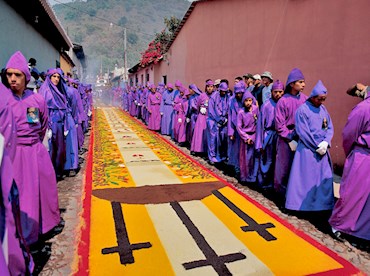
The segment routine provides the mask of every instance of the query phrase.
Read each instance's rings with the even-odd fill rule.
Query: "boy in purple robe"
[[[28,273],[33,271],[32,260],[27,251],[27,246],[24,242],[22,231],[19,222],[20,215],[19,204],[19,192],[16,184],[13,179],[13,166],[12,164],[14,160],[17,142],[16,126],[11,108],[9,104],[12,94],[7,88],[0,83],[0,133],[3,146],[3,151],[0,155],[0,198],[1,202],[0,207],[0,216],[1,220],[0,225],[0,247],[1,258],[0,275],[14,275],[25,275],[28,268]],[[5,263],[4,255],[8,261]],[[8,235],[4,235],[6,229]],[[7,243],[7,246],[2,245]]]
[[[20,52],[16,52],[9,60],[6,66],[6,75],[9,86],[13,94],[9,101],[15,120],[17,131],[17,145],[13,165],[14,179],[18,186],[19,192],[22,231],[26,242],[31,245],[37,242],[40,234],[45,234],[57,226],[60,220],[57,185],[55,172],[48,153],[45,147],[42,143],[47,127],[48,121],[48,112],[45,100],[42,96],[26,89],[26,84],[30,79],[30,73],[29,73],[26,60]],[[27,119],[27,108],[37,108],[38,120],[32,122]]]
[[[199,89],[195,84],[191,84],[190,86],[189,84],[189,99],[188,108],[186,116],[186,139],[188,146],[191,143],[194,130],[196,121],[198,115],[197,100],[199,96],[202,92]]]
[[[137,115],[138,108],[137,107],[138,103],[137,99],[137,95],[136,88],[132,86],[130,89],[129,100],[129,112],[131,116],[136,117]]]
[[[162,99],[162,95],[161,94],[156,88],[154,84],[153,83],[150,87],[150,94],[148,95],[147,106],[147,107],[149,114],[148,129],[156,131],[160,130],[161,117],[160,112],[160,104]]]
[[[353,242],[355,237],[356,246],[367,245],[368,250],[370,246],[370,178],[367,173],[370,167],[370,87],[359,83],[347,91],[348,95],[360,97],[364,100],[355,106],[351,112],[342,133],[343,141],[343,146],[346,157],[340,188],[340,197],[335,204],[334,209],[329,222],[333,229],[334,234],[342,240],[344,232],[345,237]]]
[[[239,110],[243,108],[243,104],[242,99],[245,89],[245,85],[243,81],[238,81],[234,86],[234,95],[230,98],[228,116],[228,138],[229,136],[228,145],[228,165],[231,166],[234,174],[237,175],[240,173],[239,158],[240,136],[237,130],[237,117]]]
[[[219,86],[218,90],[210,96],[209,102],[207,123],[208,151],[208,155],[209,163],[212,164],[219,163],[227,159],[227,142],[228,138],[227,134],[228,108],[228,104],[229,98],[227,94],[228,90],[228,85],[223,81]]]
[[[282,208],[285,204],[285,199],[286,189],[289,177],[292,162],[297,145],[298,137],[295,130],[295,113],[299,106],[300,106],[307,100],[307,96],[303,92],[305,85],[305,79],[302,73],[298,68],[294,68],[288,76],[284,96],[277,102],[275,110],[275,127],[278,134],[277,145],[276,161],[274,179],[274,187],[277,192],[282,202],[280,202]]]
[[[179,95],[177,95],[174,101],[174,115],[175,113],[174,120],[175,120],[174,125],[174,137],[175,141],[179,143],[180,146],[183,146],[183,144],[186,140],[186,114],[188,107],[188,99],[189,93],[188,89],[182,88],[184,87],[180,87],[180,91]]]
[[[48,118],[49,118],[47,135],[49,139],[49,149],[50,155],[56,174],[58,180],[63,179],[64,166],[66,159],[66,145],[65,136],[67,136],[69,130],[68,120],[66,115],[68,106],[67,107],[66,91],[60,80],[62,76],[60,72],[56,69],[49,69],[45,81],[41,87],[40,86],[39,94],[43,96],[46,102],[48,109]]]
[[[145,87],[144,86],[143,91],[139,102],[138,103],[141,107],[141,118],[144,123],[144,124],[148,125],[149,119],[149,114],[147,104],[148,95],[150,94],[150,88],[151,84],[150,83]]]
[[[274,172],[275,165],[276,151],[277,133],[275,129],[275,111],[276,105],[279,99],[283,96],[284,92],[284,84],[280,80],[276,80],[272,86],[271,98],[267,99],[267,101],[262,105],[258,119],[257,124],[255,148],[260,154],[259,159],[259,166],[258,175],[257,179],[259,187],[266,191],[273,188]]]
[[[285,207],[290,210],[301,211],[321,211],[332,210],[334,204],[332,163],[328,149],[330,146],[334,131],[332,121],[326,108],[322,103],[326,100],[327,94],[327,90],[320,79],[313,89],[307,101],[296,110],[295,117],[295,129],[299,138],[297,149],[295,153],[289,178],[286,195],[286,203]]]
[[[77,107],[77,115],[78,121],[77,132],[78,146],[79,150],[81,150],[84,143],[84,134],[82,126],[83,125],[83,121],[86,120],[83,107],[81,96],[78,90],[79,83],[75,80],[70,78],[71,79],[68,79],[70,85],[69,87],[73,92],[75,96]]]
[[[198,114],[193,133],[190,150],[193,155],[198,154],[203,154],[207,152],[207,146],[208,148],[207,139],[207,126],[208,108],[209,98],[212,94],[214,89],[213,82],[211,79],[206,82],[205,92],[201,93],[197,100],[197,106]]]
[[[161,134],[164,135],[171,135],[172,131],[172,125],[173,107],[174,97],[175,99],[175,94],[173,90],[173,85],[170,83],[167,84],[167,89],[163,92],[161,104],[160,108],[161,120]]]
[[[69,125],[68,132],[66,138],[66,161],[64,165],[64,169],[67,173],[68,176],[75,176],[77,172],[79,165],[79,160],[78,153],[79,149],[78,144],[78,136],[77,131],[79,124],[78,117],[78,111],[77,100],[76,95],[73,88],[66,85],[64,78],[61,78],[61,83],[65,88],[67,100],[67,110],[66,114],[68,122],[68,127]]]
[[[237,130],[240,136],[240,151],[239,149],[240,179],[241,183],[253,183],[256,181],[257,167],[256,160],[254,156],[255,149],[256,128],[258,115],[259,111],[257,106],[252,103],[254,98],[250,91],[245,91],[242,100],[243,104],[243,108],[239,110],[237,117]]]

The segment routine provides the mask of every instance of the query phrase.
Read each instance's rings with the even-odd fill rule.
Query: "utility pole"
[[[124,82],[127,82],[127,41],[126,28],[124,28]]]

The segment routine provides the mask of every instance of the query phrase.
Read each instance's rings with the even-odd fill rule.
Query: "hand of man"
[[[207,110],[205,107],[201,107],[200,109],[200,113],[204,115],[206,114]]]
[[[65,130],[67,131],[64,131],[64,136],[67,136],[69,132],[69,130]]]
[[[178,118],[178,123],[182,123],[182,119],[180,118]]]
[[[295,140],[293,140],[289,142],[289,146],[291,150],[291,151],[295,152],[298,144]]]
[[[48,129],[46,133],[48,139],[51,139],[52,137],[52,130],[50,129]]]
[[[190,118],[186,118],[186,122],[189,123],[190,123],[191,119],[190,121]]]

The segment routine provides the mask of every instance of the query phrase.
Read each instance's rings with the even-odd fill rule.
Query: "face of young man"
[[[17,69],[8,68],[10,69],[7,69],[6,74],[7,80],[11,90],[15,93],[20,94],[25,90],[26,86],[26,79],[24,73]]]
[[[326,99],[326,95],[317,95],[319,96],[311,97],[310,100],[315,107],[319,107],[322,103],[323,104]]]
[[[57,73],[53,74],[50,78],[52,83],[56,86],[59,84],[60,80],[60,75]]]
[[[272,95],[273,100],[276,102],[283,96],[284,92],[283,90],[273,90],[271,95]]]
[[[235,98],[240,101],[242,99],[243,95],[243,93],[239,92],[237,93],[235,93]]]
[[[302,92],[304,90],[305,86],[305,80],[299,80],[295,82],[290,84],[290,86],[293,88],[291,89],[299,92]]]
[[[268,86],[271,84],[271,80],[267,77],[262,77],[262,81],[263,85]]]
[[[214,86],[212,85],[208,85],[206,89],[208,94],[211,94],[214,90]]]
[[[252,105],[253,101],[252,98],[247,98],[246,100],[245,98],[244,105],[245,107],[249,109]]]

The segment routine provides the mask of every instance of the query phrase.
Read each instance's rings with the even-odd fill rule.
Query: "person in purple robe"
[[[175,99],[175,94],[173,90],[173,85],[170,83],[167,84],[167,88],[163,93],[160,107],[161,121],[161,134],[164,135],[171,135],[172,131],[172,125],[173,107],[174,97]]]
[[[85,135],[83,131],[83,127],[82,127],[84,120],[86,120],[85,112],[84,111],[81,96],[78,90],[79,84],[76,80],[69,78],[68,81],[69,85],[69,89],[72,90],[75,96],[77,107],[77,114],[78,122],[77,131],[78,149],[81,150],[84,143],[84,139]]]
[[[230,99],[229,106],[227,127],[228,129],[228,165],[231,166],[230,171],[231,175],[239,175],[240,171],[239,160],[240,136],[237,130],[237,117],[239,110],[243,108],[243,104],[242,100],[245,89],[245,85],[243,81],[238,81],[234,86],[234,95]]]
[[[274,178],[274,187],[278,194],[278,206],[284,208],[285,204],[285,199],[286,189],[289,177],[291,166],[296,148],[298,143],[298,137],[295,128],[295,113],[299,106],[300,106],[307,100],[307,96],[303,92],[305,85],[305,79],[302,73],[298,68],[294,68],[288,76],[285,91],[283,97],[277,102],[275,109],[275,126],[278,136],[276,150],[277,148]]]
[[[331,158],[328,149],[330,147],[334,132],[332,121],[328,111],[322,103],[326,100],[327,94],[327,90],[320,79],[313,89],[307,101],[296,110],[295,117],[295,129],[299,138],[297,147],[290,172],[286,195],[286,202],[285,207],[290,210],[301,211],[323,211],[332,210],[334,204],[333,181],[333,174]]]
[[[180,80],[176,80],[175,83],[174,96],[175,100],[176,98],[180,93],[180,89],[184,88],[183,87],[183,85]],[[175,117],[176,115],[174,111],[172,118],[172,125],[173,123],[172,128],[174,131],[176,123]],[[176,141],[175,137],[174,136],[174,132],[173,130],[171,137],[172,139]]]
[[[137,116],[138,108],[138,97],[136,89],[133,85],[130,89],[129,104],[129,112],[131,116],[135,117]]]
[[[193,133],[190,150],[192,155],[202,155],[207,153],[208,144],[207,143],[207,122],[208,112],[209,98],[212,94],[214,90],[213,81],[211,80],[206,80],[205,92],[201,93],[197,100],[197,106],[198,114]]]
[[[4,85],[0,83],[0,135],[2,139],[3,152],[0,155],[0,198],[1,202],[0,207],[0,240],[1,238],[0,249],[0,275],[24,275],[33,271],[32,258],[29,253],[28,246],[24,242],[21,226],[19,223],[20,214],[19,203],[19,193],[18,188],[13,178],[14,169],[12,164],[14,160],[17,142],[16,126],[11,108],[9,104],[12,94]],[[4,255],[8,261],[5,263]],[[6,229],[7,235],[5,236],[5,231]]]
[[[253,103],[254,97],[250,91],[245,91],[242,100],[243,104],[243,108],[239,110],[237,117],[237,130],[240,137],[239,163],[240,165],[240,181],[242,184],[246,183],[251,184],[255,183],[256,179],[257,171],[257,163],[254,155],[255,151],[256,128],[259,111],[257,106]]]
[[[219,86],[218,90],[210,96],[209,102],[207,123],[208,151],[208,155],[209,163],[213,165],[213,164],[222,162],[227,159],[227,147],[228,139],[227,132],[228,110],[228,103],[229,99],[227,94],[228,90],[228,85],[223,81]]]
[[[149,114],[148,129],[156,131],[159,131],[160,129],[161,124],[160,105],[162,99],[162,95],[156,88],[154,84],[153,83],[150,87],[150,94],[148,95],[147,106],[147,107]]]
[[[197,100],[200,94],[202,93],[198,87],[194,84],[190,84],[189,87],[189,91],[188,108],[186,116],[186,141],[187,145],[190,145],[192,138],[195,126],[196,120],[198,115]]]
[[[151,84],[149,83],[146,87],[145,86],[141,95],[140,101],[138,103],[141,107],[141,117],[143,122],[147,125],[148,125],[149,121],[149,114],[147,104],[148,97],[150,93],[150,88]]]
[[[64,170],[64,166],[66,159],[66,145],[65,136],[67,136],[69,129],[68,120],[66,115],[68,107],[65,88],[60,81],[61,77],[61,73],[56,69],[49,69],[47,73],[47,77],[43,85],[40,87],[39,94],[43,96],[47,104],[48,110],[48,118],[49,118],[47,135],[49,139],[49,149],[50,155],[56,174],[58,180],[63,179]]]
[[[6,66],[6,73],[7,81],[12,92],[12,96],[8,102],[13,112],[17,130],[16,149],[15,156],[12,164],[13,168],[14,179],[19,189],[19,197],[21,214],[20,218],[23,236],[29,246],[37,242],[40,234],[45,234],[54,229],[61,221],[58,202],[58,195],[56,177],[52,162],[48,153],[45,147],[42,143],[48,124],[48,111],[45,99],[42,95],[33,93],[33,91],[26,89],[26,84],[30,79],[30,75],[25,57],[18,50],[9,60]],[[33,108],[37,109],[38,118],[37,122],[30,122],[27,118],[27,108]]]
[[[277,133],[275,129],[275,109],[277,103],[284,93],[284,84],[280,80],[276,80],[272,85],[271,98],[267,99],[265,103],[261,106],[257,124],[255,148],[259,153],[259,167],[257,181],[259,187],[266,191],[273,189],[276,152]]]
[[[343,236],[359,247],[366,246],[368,251],[370,247],[370,179],[366,171],[370,168],[370,87],[358,83],[347,91],[348,95],[360,97],[364,100],[356,105],[348,116],[348,120],[342,132],[343,142],[343,146],[346,157],[339,193],[340,197],[336,203],[329,221],[335,235],[338,239],[343,239]]]
[[[66,160],[64,166],[65,173],[69,176],[75,176],[78,170],[79,166],[79,158],[78,154],[79,150],[78,143],[78,135],[77,131],[79,123],[78,118],[78,108],[76,95],[73,88],[68,86],[67,85],[63,77],[62,77],[60,81],[66,92],[67,102],[66,120],[68,121],[68,127],[69,125],[68,132],[66,138]]]
[[[174,138],[177,143],[181,146],[183,146],[186,140],[186,115],[188,108],[188,104],[189,90],[184,88],[185,87],[180,87],[180,91],[178,95],[176,97],[174,101],[174,115],[175,113],[174,120],[175,120],[174,125]]]

